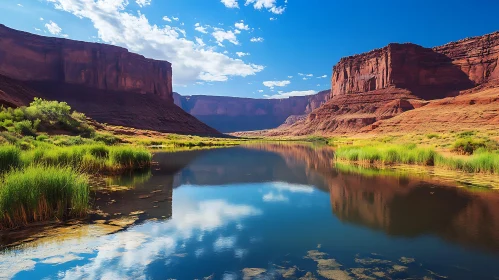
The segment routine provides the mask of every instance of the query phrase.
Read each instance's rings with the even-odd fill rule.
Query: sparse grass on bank
[[[8,229],[27,225],[27,223],[84,216],[89,206],[89,186],[87,177],[74,169],[69,167],[49,166],[38,165],[40,166],[30,166],[20,169],[13,169],[4,174],[1,179],[0,196],[0,229]]]
[[[385,144],[373,144],[375,145],[357,146],[343,146],[336,149],[335,156],[339,159],[370,165],[375,164],[387,165],[396,164],[411,164],[427,166],[436,166],[468,172],[479,173],[490,173],[499,174],[499,154],[495,152],[482,151],[466,157],[462,157],[443,155],[437,152],[433,148],[423,147],[418,147],[414,144],[405,145]]]

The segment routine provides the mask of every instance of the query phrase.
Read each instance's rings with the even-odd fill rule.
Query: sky
[[[311,0],[0,0],[0,23],[12,28],[46,36],[62,37],[76,40],[117,45],[150,58],[170,61],[173,67],[173,90],[183,95],[213,95],[258,98],[285,98],[291,96],[312,94],[330,88],[332,68],[340,58],[380,48],[392,42],[411,42],[427,47],[432,47],[468,37],[482,35],[499,30],[498,12],[499,0],[421,0],[417,1]]]

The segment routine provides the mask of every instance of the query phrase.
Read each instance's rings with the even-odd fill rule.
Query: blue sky
[[[467,37],[481,35],[499,30],[497,15],[499,1],[493,0],[462,1],[458,0],[383,1],[289,0],[0,0],[0,22],[10,27],[47,36],[65,37],[78,40],[108,43],[122,46],[148,57],[173,62],[174,90],[183,95],[202,94],[261,98],[303,95],[330,88],[330,78],[333,65],[342,57],[364,52],[384,46],[391,42],[412,42],[427,47],[431,47]]]

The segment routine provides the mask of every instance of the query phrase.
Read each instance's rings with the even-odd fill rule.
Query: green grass
[[[18,148],[14,146],[8,145],[4,146],[0,146],[0,173],[3,172],[7,171],[10,169],[14,167],[19,167],[21,164],[21,150]]]
[[[347,146],[338,148],[335,152],[335,156],[338,158],[351,161],[356,161],[371,164],[377,163],[386,164],[393,164],[397,163],[406,164],[433,165],[435,160],[436,153],[433,149],[425,148],[419,148],[414,145],[380,145],[378,146]]]
[[[427,166],[436,166],[473,173],[488,173],[499,174],[499,154],[493,152],[483,151],[476,153],[471,156],[459,158],[457,157],[446,157],[438,153],[431,148],[423,148],[412,145],[384,145],[380,144],[371,146],[346,146],[336,149],[335,153],[335,157],[339,159],[367,164],[381,164],[385,165],[396,164],[411,164]]]
[[[80,217],[85,215],[89,205],[89,186],[87,177],[70,167],[48,166],[37,165],[39,166],[31,166],[21,169],[13,169],[7,172],[1,179],[0,192],[0,229],[11,229],[29,224],[27,223],[51,220],[58,220],[73,217]]]
[[[146,148],[131,146],[107,146],[99,144],[81,145],[65,147],[61,147],[50,145],[42,146],[21,153],[21,160],[23,165],[27,166],[31,164],[41,164],[51,166],[68,166],[86,172],[116,173],[149,167],[152,159],[152,154]]]

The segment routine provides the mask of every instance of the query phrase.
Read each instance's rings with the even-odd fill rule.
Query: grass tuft
[[[51,220],[58,220],[73,217],[80,217],[85,215],[88,208],[89,196],[89,186],[87,177],[70,167],[46,166],[38,165],[40,166],[29,166],[23,169],[13,169],[6,173],[1,180],[0,193],[0,229],[8,229],[26,225],[31,222],[35,222]]]

